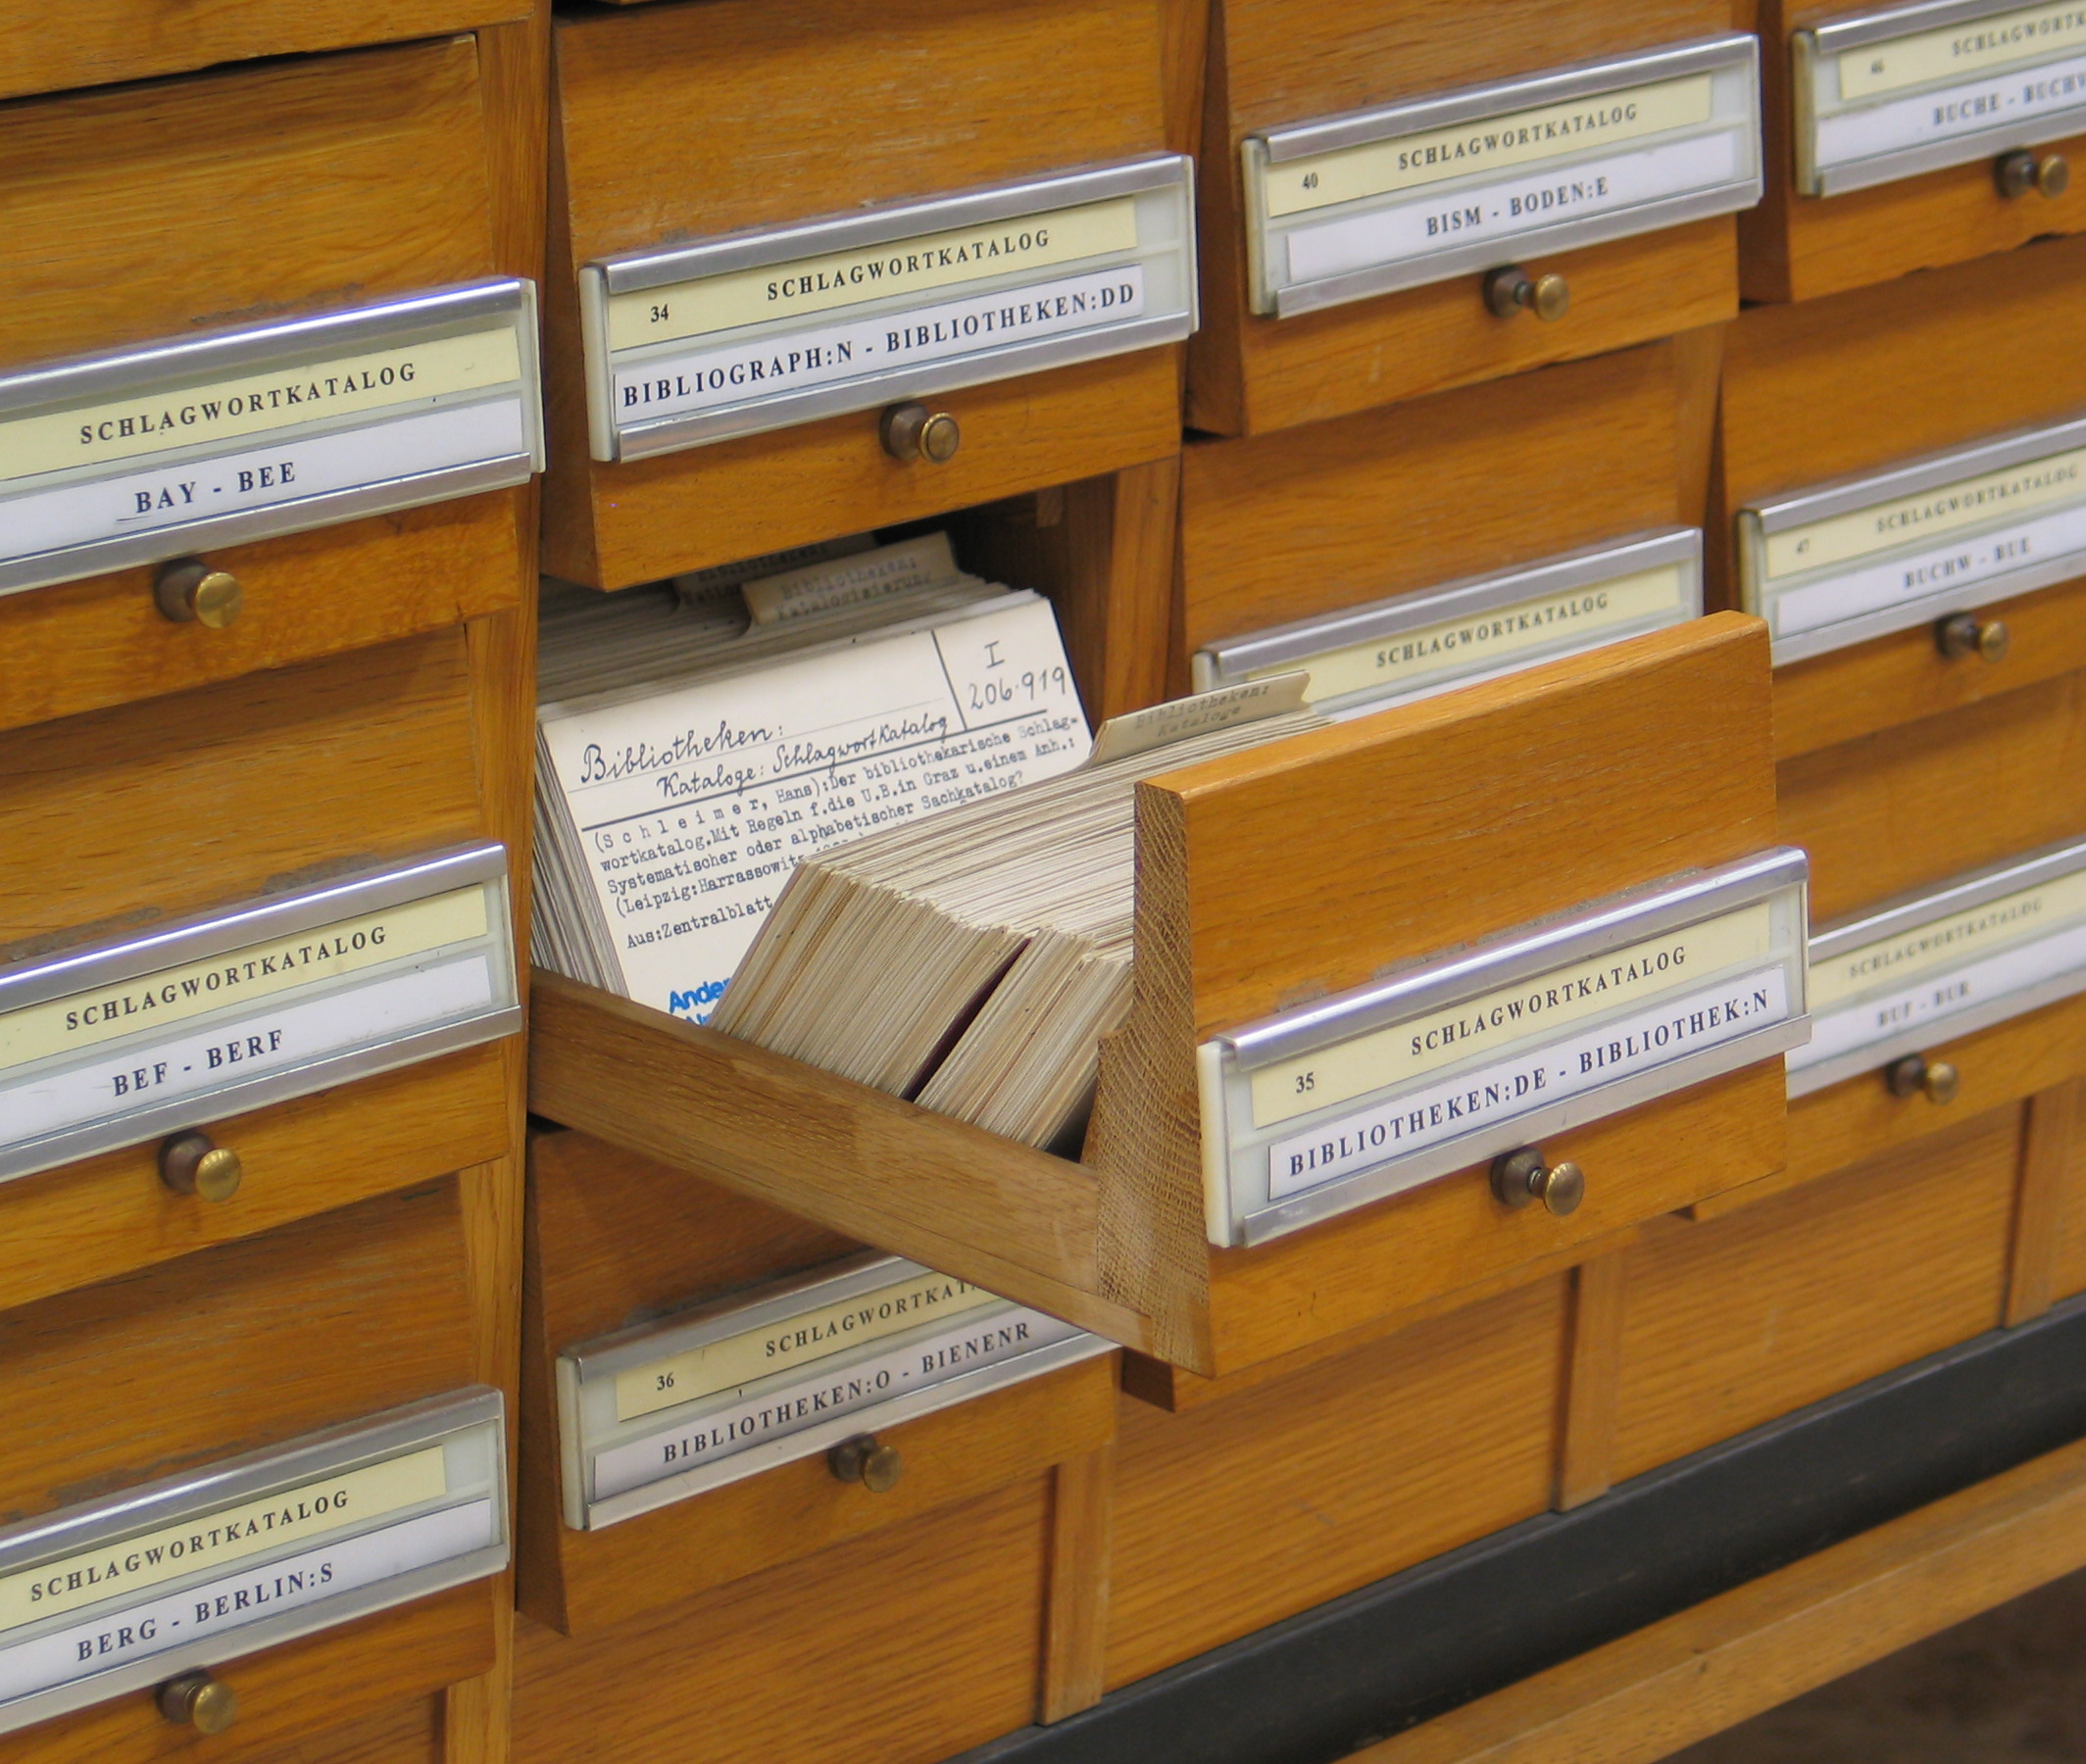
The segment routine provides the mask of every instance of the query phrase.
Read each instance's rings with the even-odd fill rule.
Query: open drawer
[[[1803,1037],[1803,856],[1773,849],[1765,634],[1756,620],[1720,614],[1164,776],[1139,787],[1136,999],[1126,1025],[1106,1043],[1083,1163],[1046,1154],[746,1044],[546,973],[535,982],[530,1087],[536,1111],[1195,1370],[1218,1375],[1517,1266],[1538,1268],[1590,1240],[1777,1169],[1783,1156],[1782,1049]]]
[[[522,1608],[568,1636],[592,1632],[829,1546],[1035,1478],[1103,1449],[1114,1436],[1117,1375],[1112,1345],[1077,1328],[898,1258],[859,1252],[830,1233],[577,1132],[540,1133],[532,1140],[524,1338]]]

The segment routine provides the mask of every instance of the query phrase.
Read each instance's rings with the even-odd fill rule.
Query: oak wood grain
[[[1182,461],[1180,582],[1185,651],[1280,623],[1526,563],[1681,520],[1678,376],[1673,345],[1659,344],[1263,437],[1190,443]],[[1583,447],[1599,435],[1604,469],[1585,471]]]
[[[562,19],[557,27],[557,123],[546,311],[552,460],[546,497],[546,565],[561,575],[610,588],[807,541],[931,514],[1169,456],[1178,442],[1178,349],[1167,347],[975,387],[936,399],[963,426],[963,450],[946,466],[900,465],[881,450],[874,411],[611,466],[588,460],[575,300],[578,268],[605,254],[847,213],[867,204],[930,196],[1163,150],[1167,126],[1160,0],[902,0],[867,13],[843,0],[813,0],[781,11],[756,0],[713,0]]]
[[[2012,1328],[2041,1314],[2051,1306],[2061,1240],[2063,1211],[2079,1158],[2080,1079],[2073,1077],[2038,1093],[2028,1102],[2009,1258],[2003,1323]]]
[[[1555,1277],[1453,1313],[1187,1414],[1167,1415],[1126,1399],[1118,1439],[1108,1680],[1111,1687],[1129,1682],[1544,1509],[1549,1504],[1559,1379],[1565,1324],[1565,1281]]]
[[[259,673],[150,703],[121,706],[0,735],[0,961],[247,899],[298,877],[468,840],[482,828],[462,633],[453,629],[307,665]]]
[[[524,1618],[519,1627],[514,1730],[517,1764],[621,1764],[634,1757],[701,1755],[713,1764],[839,1764],[868,1757],[895,1764],[929,1764],[1030,1722],[1035,1705],[1048,1528],[1048,1481],[1040,1476],[960,1506],[898,1525],[593,1636],[570,1640]]]
[[[1558,1511],[1569,1510],[1606,1494],[1612,1485],[1611,1460],[1620,1372],[1624,1308],[1627,1301],[1627,1257],[1619,1247],[1590,1258],[1573,1270],[1567,1355],[1562,1392],[1558,1459],[1553,1505]]]
[[[433,1764],[432,1692],[485,1669],[492,1655],[492,1603],[485,1584],[465,1586],[247,1656],[213,1670],[238,1696],[237,1720],[224,1734],[210,1737],[163,1719],[149,1691],[134,1692],[8,1738],[10,1764],[218,1764],[219,1759],[267,1760],[271,1764]]]
[[[1827,1179],[1709,1222],[1673,1221],[1646,1232],[1626,1253],[1627,1284],[1613,1464],[1618,1482],[1998,1325],[2004,1293],[2019,1144],[2020,1110],[2011,1105],[1958,1123]]]
[[[1646,1764],[2086,1564],[2086,1447],[2072,1445],[1855,1537],[1352,1756],[1361,1764]]]
[[[1098,1703],[1105,1689],[1107,1623],[1110,1600],[1115,1494],[1115,1450],[1112,1428],[1110,1444],[1056,1464],[1052,1476],[1051,1535],[1038,1721],[1050,1724]],[[1107,1399],[1113,1410],[1115,1398],[1112,1387]]]
[[[469,1385],[473,1372],[454,1188],[445,1182],[394,1194],[0,1313],[0,1383],[16,1423],[0,1439],[0,1519],[22,1519]],[[166,1400],[169,1375],[179,1376],[181,1399]]]
[[[260,1233],[294,1220],[427,1182],[472,1163],[499,1155],[506,1144],[507,1081],[502,1049],[486,1045],[200,1126],[242,1157],[243,1177],[238,1193],[224,1203],[174,1193],[159,1179],[157,1140],[0,1185],[0,1310]]]
[[[2053,200],[2034,195],[2010,201],[1996,188],[1992,157],[1830,197],[1800,195],[1795,188],[1790,91],[1793,75],[1789,39],[1794,31],[1872,9],[1861,1],[1759,0],[1764,134],[1764,191],[1762,203],[1739,217],[1741,285],[1746,298],[1755,302],[1809,300],[1925,270],[2012,250],[2041,236],[2077,231],[2086,220],[2086,194],[2073,189]],[[2086,140],[2024,137],[2023,144],[2064,152],[2075,164]]]
[[[36,21],[36,27],[12,29],[0,36],[0,97],[103,85],[261,57],[306,53],[443,34],[525,14],[530,0],[75,0]]]
[[[2086,831],[2086,673],[2072,672],[1942,714],[1883,728],[1876,733],[1784,760],[1777,769],[1781,837],[1811,854],[1811,910],[1813,922],[1823,922],[1912,889]]]

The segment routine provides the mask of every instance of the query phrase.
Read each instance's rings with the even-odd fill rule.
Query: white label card
[[[0,593],[237,540],[276,534],[524,481],[542,463],[532,285],[512,282],[400,301],[194,341],[182,340],[0,378]]]
[[[601,261],[581,272],[592,453],[599,460],[631,459],[1186,337],[1195,324],[1188,161],[1172,156],[684,247]]]

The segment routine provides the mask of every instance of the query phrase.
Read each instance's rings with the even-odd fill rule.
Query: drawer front
[[[0,1186],[0,1307],[10,1307],[360,1201],[502,1155],[506,1149],[503,1049],[482,1046],[250,1112],[202,1122],[200,1131],[240,1159],[237,1191],[222,1200],[173,1190],[163,1178],[159,1141],[133,1146]]]
[[[1553,1277],[1183,1414],[1166,1414],[1125,1398],[1118,1444],[1107,1678],[1111,1687],[1132,1681],[1547,1508],[1566,1310],[1564,1280]]]
[[[1274,437],[1199,442],[1183,453],[1180,567],[1184,656],[1173,658],[1178,676],[1199,653],[1263,632],[1609,545],[1697,518],[1682,510],[1679,482],[1685,416],[1673,347],[1660,345],[1550,369],[1533,387],[1515,382],[1479,386]],[[1485,612],[1491,622],[1429,613],[1424,637],[1464,647],[1469,676],[1555,653],[1564,611],[1552,595],[1533,592]],[[1578,445],[1594,433],[1602,437],[1602,469],[1585,473]],[[1499,626],[1517,612],[1536,615],[1519,637]],[[1327,631],[1321,647],[1351,646],[1359,639]],[[1446,518],[1413,521],[1421,509],[1444,511]],[[1305,663],[1275,657],[1258,670]]]
[[[1531,232],[1513,217],[1522,203],[1605,205],[1611,185],[1588,161],[1575,188],[1567,161],[1549,168],[1524,145],[1498,167],[1506,184],[1468,172],[1441,182],[1444,214],[1398,208],[1398,270],[1340,271],[1389,247],[1335,249],[1368,210],[1333,192],[1416,189],[1438,155],[1510,152],[1461,127],[1484,118],[1546,128],[1552,107],[1577,104],[1570,81],[1525,88],[1510,82],[1729,35],[1732,12],[1712,0],[1654,0],[1595,10],[1534,0],[1492,9],[1482,34],[1447,0],[1419,0],[1388,10],[1354,0],[1316,0],[1303,13],[1279,0],[1226,0],[1212,44],[1203,179],[1206,325],[1190,349],[1190,424],[1230,435],[1285,427],[1564,359],[1591,355],[1725,318],[1736,309],[1732,211],[1751,199],[1738,192],[1704,220],[1677,206],[1659,229],[1589,243],[1580,224]],[[1521,261],[1533,276],[1563,275],[1569,309],[1545,319],[1506,299],[1503,317],[1486,304],[1486,271]],[[1269,208],[1303,208],[1330,197],[1345,202],[1338,225],[1302,260],[1287,232],[1259,249]],[[1269,253],[1297,267],[1326,260],[1326,304],[1275,318],[1266,286]],[[1635,150],[1637,102],[1601,107],[1577,128],[1611,132],[1634,178],[1650,169]],[[1755,176],[1750,105],[1734,85],[1715,100],[1737,131],[1728,150]],[[1321,177],[1270,203],[1259,190],[1264,156],[1301,155],[1297,178]],[[1433,251],[1425,222],[1436,228],[1498,238],[1497,250]],[[1399,144],[1358,164],[1349,136],[1388,130]],[[1394,292],[1365,292],[1385,274],[1416,283]],[[1741,40],[1733,51],[1747,66],[1729,78],[1751,82],[1750,52]],[[1438,98],[1440,108],[1407,114],[1390,108]],[[1386,117],[1365,128],[1357,114],[1381,110]],[[1659,78],[1650,65],[1617,80]],[[1328,148],[1350,155],[1347,163],[1316,157]]]
[[[983,220],[897,208],[1152,159],[1165,149],[1158,4],[973,8],[945,0],[911,0],[870,20],[834,0],[782,19],[751,0],[723,0],[562,21],[557,29],[558,103],[549,325],[555,463],[545,504],[546,567],[607,588],[1079,478],[1169,454],[1177,442],[1177,368],[1171,349],[1155,346],[1039,372],[1020,357],[1034,316],[1019,319],[1005,353],[957,373],[940,329],[980,323],[968,253],[995,262],[1003,250],[1084,302],[1091,265],[1146,252],[1159,199],[1114,191],[1020,197],[981,239],[958,236]],[[894,457],[879,440],[879,410],[910,395],[900,381],[865,390],[857,360],[893,349],[919,358],[902,376],[959,420],[961,448],[944,463]],[[923,303],[887,314],[906,341],[854,334],[873,248],[932,241],[935,266],[903,269]],[[654,443],[681,449],[646,457],[619,412],[657,395],[677,427]],[[775,300],[827,316],[810,330],[770,317]],[[794,247],[778,231],[848,216],[843,232],[807,232]],[[1167,273],[1154,260],[1140,297],[1157,314]],[[740,362],[738,337],[771,339],[781,352]],[[657,374],[621,367],[609,409],[610,363],[663,363]],[[586,362],[604,389],[590,431]],[[689,250],[685,271],[638,255]],[[741,396],[758,370],[781,390]],[[856,95],[845,117],[831,111],[834,90]],[[922,85],[917,70],[930,54],[937,77]],[[1059,209],[1049,226],[1016,224]]]
[[[1730,604],[1772,601],[1776,622],[1776,751],[1784,758],[1967,705],[2079,665],[2066,574],[2077,418],[2086,415],[2085,324],[2074,292],[2086,242],[2066,240],[1815,302],[1750,309],[1726,333],[1712,588]],[[1957,613],[2006,624],[2011,643],[1944,644],[1939,623]],[[1998,515],[1934,514],[1939,500],[1977,491]],[[2037,339],[2033,348],[1992,350],[1994,330]]]
[[[522,1604],[540,1621],[581,1635],[845,1541],[1043,1475],[1053,1464],[1102,1448],[1114,1433],[1116,1358],[1096,1340],[911,1265],[859,1254],[834,1260],[816,1233],[770,1209],[574,1133],[539,1135],[532,1144],[529,1257],[545,1329],[528,1333]],[[865,1433],[898,1455],[891,1487],[842,1481],[827,1464],[830,1446]],[[644,1322],[618,1333],[566,1333],[584,1317]],[[775,1404],[810,1413],[836,1405],[832,1421],[775,1421]],[[1015,1360],[1003,1357],[1009,1328],[1043,1344]],[[722,1385],[706,1368],[742,1348],[744,1364]],[[939,1393],[932,1385],[967,1354],[974,1369]],[[667,1460],[686,1466],[662,1479],[650,1459],[668,1436]],[[890,1399],[865,1398],[856,1385],[888,1384]],[[776,1354],[800,1356],[779,1376],[768,1369]],[[805,1250],[828,1252],[808,1269]]]
[[[171,12],[151,0],[84,0],[39,22],[38,29],[14,31],[0,47],[0,97],[108,84],[234,61],[423,37],[528,16],[521,0],[268,0]]]
[[[462,1232],[453,1185],[438,1182],[165,1263],[115,1282],[57,1295],[0,1315],[0,1384],[22,1424],[0,1465],[0,1501],[12,1521],[29,1521],[137,1485],[210,1466],[470,1386],[472,1360]],[[385,1638],[382,1618],[362,1643],[333,1638],[330,1652],[369,1706],[375,1677],[397,1660],[396,1642],[427,1646],[464,1676],[490,1650],[491,1608],[481,1589],[466,1588],[447,1611],[414,1618],[415,1606],[400,1608],[410,1635]],[[133,1695],[28,1729],[17,1741],[32,1758],[84,1756],[88,1739],[114,1756],[159,1756],[168,1729],[148,1700]],[[184,1400],[165,1400],[170,1366],[183,1367]],[[304,1726],[316,1731],[331,1717],[307,1705]],[[356,1661],[365,1648],[374,1650],[358,1688]],[[62,1463],[53,1464],[47,1443],[66,1440]],[[324,1631],[295,1647],[328,1647]],[[338,1352],[343,1338],[358,1343],[355,1354]]]
[[[1712,1221],[1670,1222],[1625,1251],[1625,1287],[1613,1467],[1618,1481],[1696,1450],[1998,1325],[2004,1297],[2022,1112],[2009,1105],[1957,1124],[1831,1178]]]
[[[607,1764],[651,1750],[745,1764],[780,1757],[816,1764],[865,1758],[941,1759],[1031,1722],[1036,1704],[1049,1524],[1049,1484],[1038,1478],[874,1534],[589,1637],[565,1638],[523,1616],[517,1632],[512,1745],[519,1764]]]
[[[479,282],[495,272],[500,192],[488,176],[488,114],[476,42],[458,38],[20,103],[0,121],[0,217],[23,246],[0,271],[0,375],[149,345],[233,333]],[[46,582],[76,567],[84,578],[0,597],[0,629],[11,652],[35,663],[26,691],[9,694],[8,722],[47,717],[390,638],[517,603],[520,567],[513,493],[485,490],[408,514],[370,514],[300,536],[207,543],[202,563],[236,578],[246,595],[230,627],[168,616],[157,608],[150,565],[195,549],[174,524],[140,569],[82,560],[15,575]],[[266,475],[295,454],[300,485],[371,482],[404,455],[394,427],[369,460],[354,454],[356,430],[306,443],[271,450],[269,414],[242,416],[253,444],[225,439],[218,472],[158,471],[156,454],[128,455],[121,409],[151,382],[134,361],[95,382],[94,411],[93,497],[146,495],[166,520],[221,496],[286,514]],[[40,490],[54,544],[74,545],[89,528]],[[185,437],[217,399],[161,406]],[[480,426],[476,409],[410,418],[451,432]],[[287,410],[288,370],[256,387]],[[27,451],[16,470],[45,471],[42,453]],[[355,395],[392,409],[381,385]],[[532,385],[502,409],[533,407]]]
[[[1784,760],[1777,766],[1780,836],[1812,856],[1812,921],[1820,923],[2086,831],[2086,674],[2070,673],[1959,710]]]
[[[2041,10],[2002,0],[1955,12],[1944,26],[1916,6],[1879,8],[1846,1],[1765,0],[1761,7],[1767,159],[1766,194],[1740,222],[1743,292],[1754,301],[1798,301],[2014,248],[2038,237],[2077,230],[2086,215],[2086,194],[2058,186],[2042,164],[2054,155],[2078,166],[2086,94],[2077,77],[2086,55],[2086,33],[2073,24],[2019,31]],[[2002,167],[2002,161],[2024,152],[2026,168]]]

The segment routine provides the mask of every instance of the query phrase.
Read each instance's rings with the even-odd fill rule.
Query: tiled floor
[[[2049,1586],[1674,1755],[1668,1764],[2086,1764],[2086,1573]]]

